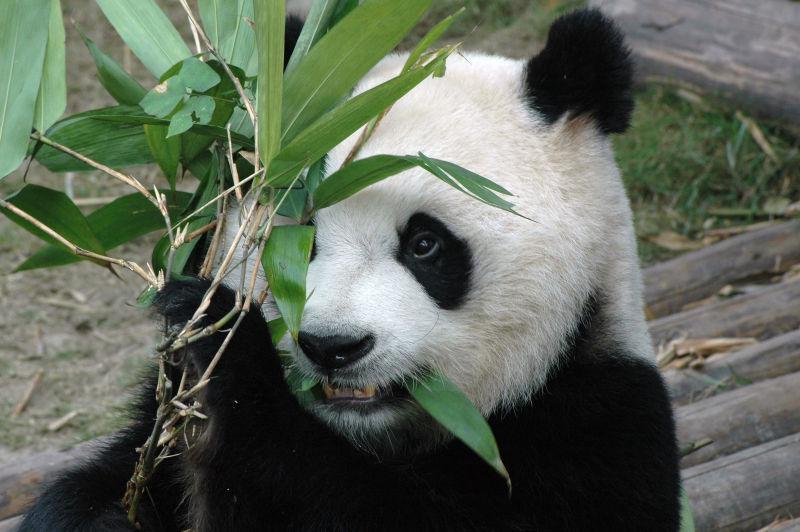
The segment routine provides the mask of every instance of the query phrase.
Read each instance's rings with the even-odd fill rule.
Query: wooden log
[[[650,321],[649,328],[653,341],[656,346],[683,335],[693,338],[736,337],[754,337],[762,340],[797,329],[800,325],[800,279],[772,285],[760,292],[749,294]]]
[[[782,272],[800,261],[800,219],[791,222],[740,235],[702,249],[653,266],[644,270],[645,300],[648,317],[657,318],[681,311],[686,304],[714,295],[723,287],[738,280],[770,272]]]
[[[93,441],[65,451],[58,451],[41,453],[8,465],[4,465],[0,471],[0,521],[23,513],[37,495],[42,483],[53,479],[60,472],[91,452]]]
[[[705,364],[700,370],[688,369],[681,370],[673,369],[664,370],[663,375],[669,387],[673,403],[677,405],[687,404],[698,398],[704,398],[712,395],[717,391],[723,391],[735,386],[738,381],[755,382],[795,372],[800,372],[800,329],[795,331],[774,337],[764,342],[734,352],[715,355],[706,360]]]
[[[800,515],[800,434],[795,434],[683,470],[683,486],[693,507],[697,530],[733,531],[754,529],[770,524],[779,517]]]
[[[759,530],[758,532],[800,532],[800,518],[796,518],[798,519],[793,519],[777,521]]]
[[[712,442],[683,457],[682,466],[688,467],[792,434],[800,432],[800,372],[787,375],[740,388],[676,409],[676,418],[678,439],[682,448],[709,438]]]
[[[673,79],[705,91],[719,94],[760,114],[789,122],[800,123],[800,45],[800,4],[783,0],[593,0],[591,4],[600,7],[620,24],[632,48],[639,80],[658,79]]]
[[[15,532],[21,522],[22,518],[21,516],[18,516],[8,519],[0,521],[0,532]]]

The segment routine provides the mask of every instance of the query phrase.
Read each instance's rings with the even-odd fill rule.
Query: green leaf
[[[179,138],[168,138],[168,128],[163,126],[155,125],[144,125],[144,132],[150,151],[170,185],[171,190],[175,190],[176,181],[181,152],[181,142]]]
[[[221,82],[221,78],[217,72],[209,65],[195,57],[190,57],[183,61],[178,76],[183,82],[185,86],[197,92],[204,92],[209,90]]]
[[[211,121],[215,107],[215,102],[213,98],[205,95],[193,96],[186,100],[178,109],[170,120],[170,124],[167,135],[168,138],[181,134],[188,130],[195,124],[206,124]]]
[[[92,40],[79,30],[80,35],[93,58],[97,69],[97,77],[101,84],[114,99],[121,104],[128,105],[138,105],[147,92],[141,85],[112,58],[99,49]]]
[[[463,6],[452,15],[444,19],[437,24],[420,40],[415,48],[411,51],[402,71],[408,71],[415,65],[422,56],[450,27],[457,18],[467,9]]]
[[[28,184],[6,201],[23,211],[53,230],[72,244],[89,251],[101,254],[105,253],[104,248],[92,230],[83,214],[67,195],[62,192],[37,185]],[[9,219],[46,242],[57,245],[63,249],[67,249],[54,238],[28,221],[6,209],[0,209]]]
[[[66,107],[66,74],[65,51],[65,35],[60,0],[51,0],[50,16],[48,26],[48,37],[44,59],[43,71],[35,108],[34,127],[40,132],[44,132],[63,114]]]
[[[91,112],[95,113],[92,118],[98,121],[136,125],[152,124],[169,126],[169,120],[152,116],[142,111],[142,109],[137,107],[121,107],[111,108],[112,109],[124,109],[124,112],[103,112],[109,109],[102,109]],[[227,140],[227,132],[225,128],[219,126],[198,124],[194,124],[191,129],[192,132],[212,137],[216,139]],[[237,144],[250,149],[254,149],[254,144],[253,140],[240,134],[231,132],[231,136],[233,141]],[[217,110],[221,107],[217,105]],[[216,121],[215,117],[212,122]]]
[[[284,56],[285,4],[284,0],[254,0],[257,33],[256,31],[258,62],[258,88],[256,100],[256,111],[259,118],[259,126],[257,143],[262,161],[266,167],[280,148],[281,138],[281,111]]]
[[[143,110],[149,114],[161,118],[165,118],[173,112],[178,104],[182,101],[186,93],[186,86],[182,79],[178,76],[173,76],[156,86],[144,96],[140,103]]]
[[[299,222],[305,213],[305,209],[309,193],[306,188],[301,188],[297,189],[293,189],[286,192],[286,197],[277,212],[279,215],[287,217]]]
[[[326,208],[352,195],[366,187],[383,179],[401,172],[416,165],[414,162],[401,157],[386,155],[379,155],[357,160],[325,178],[315,191],[313,197],[313,206],[315,210]]]
[[[331,30],[314,46],[291,74],[285,79],[283,106],[283,142],[288,143],[338,102],[342,100],[370,69],[395,47],[412,28],[431,4],[431,0],[373,0],[357,7]]]
[[[301,32],[296,43],[289,61],[285,69],[285,75],[290,75],[295,69],[300,62],[308,53],[311,48],[325,33],[328,29],[339,4],[339,0],[315,0],[306,18]]]
[[[306,276],[315,234],[314,227],[296,225],[298,226],[280,226],[274,228],[267,242],[261,259],[271,291],[280,312],[293,338],[297,338],[306,299]]]
[[[154,162],[140,122],[131,122],[134,116],[143,114],[141,108],[135,107],[118,106],[90,111],[68,117],[56,123],[46,134],[49,138],[101,163],[116,168]],[[66,154],[45,145],[36,152],[35,159],[53,172],[93,170],[91,167]],[[102,116],[106,120],[96,120]],[[108,119],[121,121],[116,123]]]
[[[118,0],[96,0],[106,17],[131,50],[151,72],[158,78],[174,65],[192,54],[181,38],[178,32],[154,0],[138,0],[134,1]]]
[[[25,157],[34,116],[35,105],[42,76],[42,70],[48,37],[48,25],[51,0],[4,0],[0,23],[0,97],[0,178],[4,177],[18,167]]]
[[[246,71],[247,76],[255,75],[257,62],[255,57],[256,37],[252,27],[248,21],[254,21],[253,0],[199,0],[200,14],[205,29],[210,39],[220,53],[230,65],[234,65]]]
[[[434,71],[438,62],[444,62],[447,57],[443,56],[422,68],[417,68],[389,80],[349,100],[323,116],[299,135],[277,155],[269,168],[269,177],[275,176],[300,160],[314,161],[319,159],[365,124],[414,88]]]
[[[451,186],[487,204],[518,215],[513,209],[514,204],[499,197],[494,191],[507,195],[512,195],[506,189],[481,176],[452,163],[430,158],[419,152],[418,157],[408,156],[407,159],[415,162]]]
[[[133,193],[116,199],[85,217],[89,227],[103,248],[109,250],[149,233],[164,228],[165,222],[160,212],[152,203],[139,193]],[[15,271],[20,271],[71,264],[82,260],[59,245],[49,245],[42,248],[20,265]],[[171,218],[175,220],[187,206],[192,195],[184,192],[173,192],[161,190],[167,199]]]
[[[235,32],[235,25],[239,3],[229,0],[199,0],[199,9],[202,25],[214,48],[221,52],[225,41],[229,37]],[[230,57],[223,55],[226,60],[230,60]]]
[[[414,381],[408,385],[408,390],[412,397],[438,422],[477,454],[503,477],[511,491],[511,479],[502,461],[496,441],[488,424],[482,415],[458,387],[450,380],[439,374],[431,374],[420,381]]]
[[[279,317],[272,320],[267,323],[273,346],[276,347],[288,331],[288,328],[283,318]]]
[[[681,512],[680,516],[681,520],[680,525],[680,532],[695,532],[695,526],[692,507],[685,490],[681,487]]]

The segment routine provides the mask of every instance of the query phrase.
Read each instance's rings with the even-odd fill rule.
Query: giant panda
[[[642,309],[641,284],[630,207],[615,163],[609,136],[627,129],[632,111],[632,68],[628,50],[614,24],[597,10],[580,10],[553,23],[544,50],[526,62],[471,52],[449,60],[446,76],[425,81],[393,107],[358,156],[423,153],[453,162],[489,177],[513,192],[519,217],[482,204],[415,169],[387,179],[315,215],[316,243],[308,274],[308,300],[293,360],[299,372],[325,382],[325,398],[302,406],[288,388],[266,324],[274,305],[246,315],[200,400],[208,419],[188,452],[179,452],[156,471],[138,514],[143,529],[177,531],[320,530],[343,531],[400,530],[676,530],[679,525],[679,467],[669,395],[656,368]],[[151,384],[145,386],[131,426],[47,488],[24,519],[20,530],[132,530],[119,502],[141,445],[149,435],[156,409]],[[489,420],[514,486],[510,494],[502,477],[434,422],[406,393],[400,383],[433,367],[455,382]],[[173,328],[191,317],[210,281],[200,278],[167,283],[155,306]],[[225,335],[219,333],[190,346],[184,363],[202,372]],[[406,56],[393,54],[374,68],[354,91],[361,92],[399,73]],[[233,306],[234,292],[222,288],[206,312],[205,322],[215,322]],[[354,145],[356,134],[328,154],[328,168],[337,169]]]

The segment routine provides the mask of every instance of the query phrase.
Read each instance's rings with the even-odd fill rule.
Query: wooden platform
[[[652,336],[663,353],[671,340],[728,337],[750,337],[758,340],[734,352],[718,353],[705,358],[688,355],[674,359],[663,372],[673,396],[681,448],[689,452],[682,459],[684,486],[694,507],[697,530],[759,530],[800,532],[800,436],[800,266],[800,220],[737,236],[645,270],[646,302]],[[10,531],[43,482],[87,453],[94,442],[67,451],[46,453],[0,467],[0,532]]]

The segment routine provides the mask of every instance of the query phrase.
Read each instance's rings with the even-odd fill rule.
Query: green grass
[[[451,39],[469,39],[470,34],[477,30],[483,33],[491,33],[518,24],[525,24],[528,33],[538,40],[543,41],[551,24],[558,16],[571,10],[586,5],[586,0],[440,0],[435,2],[422,21],[402,46],[406,47],[415,44],[433,25],[462,7],[466,10],[454,23],[447,35]]]
[[[733,109],[721,104],[663,86],[650,86],[637,93],[637,106],[631,129],[615,139],[616,156],[636,214],[637,232],[640,237],[642,258],[647,262],[663,259],[669,254],[646,243],[646,237],[668,229],[694,238],[704,229],[749,223],[768,217],[764,209],[765,203],[772,198],[779,197],[797,201],[800,197],[800,138],[784,128],[754,121],[764,134],[775,155],[774,159],[756,142],[752,133]]]

